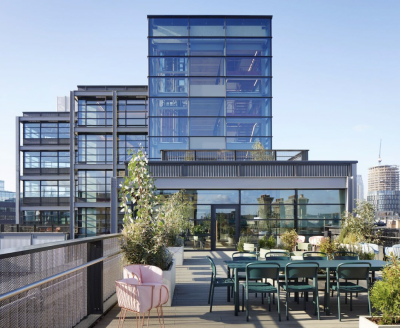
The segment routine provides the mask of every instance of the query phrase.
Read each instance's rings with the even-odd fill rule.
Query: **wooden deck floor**
[[[177,267],[177,282],[172,307],[164,307],[165,327],[208,327],[212,328],[233,327],[238,328],[243,326],[250,327],[322,327],[359,327],[358,315],[368,315],[367,308],[367,298],[365,294],[353,298],[353,312],[349,308],[349,304],[344,304],[344,297],[342,301],[342,321],[339,322],[337,314],[337,301],[335,295],[331,300],[331,316],[326,316],[321,305],[320,310],[321,322],[313,314],[311,301],[307,303],[307,309],[304,313],[302,301],[299,305],[291,298],[289,305],[289,322],[285,318],[285,306],[283,292],[281,296],[281,304],[282,322],[278,321],[276,305],[272,305],[271,312],[268,312],[268,304],[262,305],[260,297],[256,298],[252,294],[250,321],[246,321],[245,313],[241,312],[235,318],[232,300],[229,304],[226,299],[226,288],[219,288],[215,289],[213,312],[209,313],[209,306],[207,302],[211,269],[208,260],[204,257],[208,255],[212,256],[217,266],[218,277],[226,277],[226,269],[223,261],[229,259],[232,252],[185,252],[184,266]],[[106,327],[113,328],[118,326],[119,307],[115,306],[109,313],[96,324],[95,328],[102,328]],[[124,327],[136,327],[135,315],[128,312],[125,322]],[[152,310],[149,326],[154,327],[159,327],[156,311]],[[320,292],[320,304],[323,304],[322,292]]]

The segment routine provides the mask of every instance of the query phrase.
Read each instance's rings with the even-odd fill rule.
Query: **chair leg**
[[[209,290],[208,303],[209,305],[210,303],[211,291],[213,283],[213,278],[211,278],[210,286]],[[229,298],[229,293],[228,295],[228,300]]]
[[[281,317],[280,306],[280,295],[278,291],[277,298],[277,303],[278,311],[279,321],[281,321]],[[273,295],[275,295],[274,293]]]
[[[242,312],[244,312],[244,300],[245,292],[244,285],[242,285]]]
[[[350,293],[350,311],[352,311],[352,294],[354,293]]]
[[[149,321],[150,313],[150,309],[148,313],[147,327],[149,327]]]
[[[320,320],[320,316],[319,305],[319,300],[318,289],[318,285],[316,288],[316,304],[317,316],[318,320]]]
[[[288,313],[288,292],[286,292],[286,319],[289,320]]]
[[[164,319],[163,310],[162,306],[160,306],[161,318],[162,316],[163,327],[165,328],[165,324]]]
[[[340,292],[338,288],[337,292],[337,296],[338,308],[338,313],[339,321],[341,321],[341,315],[340,300]]]
[[[262,303],[263,305],[264,303],[264,293],[261,293]]]
[[[211,293],[210,306],[210,312],[212,312],[212,309],[213,299],[215,286],[213,284]]]
[[[371,316],[371,308],[370,297],[369,288],[367,294],[368,292],[368,304],[369,316]]]
[[[120,314],[118,324],[118,328],[120,327],[120,322],[122,323],[121,326],[121,328],[122,328],[125,320],[126,312],[127,310],[124,308],[122,308],[120,312]]]
[[[269,312],[271,312],[271,295],[272,294],[268,293],[268,298]]]
[[[246,292],[246,320],[249,321],[249,300],[248,287],[247,285]]]

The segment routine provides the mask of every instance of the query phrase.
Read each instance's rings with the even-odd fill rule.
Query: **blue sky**
[[[1,0],[0,6],[0,99],[2,104],[0,126],[0,180],[5,180],[7,190],[15,190],[15,117],[21,115],[23,111],[56,111],[56,96],[67,95],[80,84],[147,84],[147,14],[258,14],[273,15],[272,27],[273,41],[273,149],[310,149],[309,160],[359,160],[358,170],[363,176],[366,186],[368,167],[377,165],[380,138],[382,141],[382,164],[400,164],[399,138],[400,108],[400,0],[375,1],[363,0],[288,0],[236,1],[232,0],[172,1],[110,1],[96,0],[40,1]]]

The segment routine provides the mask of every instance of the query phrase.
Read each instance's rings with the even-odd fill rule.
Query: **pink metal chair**
[[[305,241],[305,236],[299,235],[298,234],[297,243],[304,243]]]
[[[162,305],[168,301],[169,297],[169,291],[166,285],[162,284],[162,271],[159,267],[144,265],[131,265],[124,267],[123,271],[124,279],[116,281],[116,287],[118,302],[118,304],[121,308],[118,328],[122,322],[121,328],[123,326],[125,319],[126,313],[128,310],[136,313],[136,322],[139,314],[139,324],[143,328],[146,312],[148,312],[147,328],[148,327],[150,314],[151,309],[156,308],[159,321],[161,327],[165,327]]]

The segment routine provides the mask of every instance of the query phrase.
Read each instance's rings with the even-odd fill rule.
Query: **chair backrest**
[[[263,279],[263,278],[268,279],[270,279],[279,280],[279,276],[280,266],[278,263],[270,262],[268,263],[251,263],[247,264],[246,269],[246,280]]]
[[[359,260],[359,256],[358,253],[345,251],[338,251],[333,253],[334,260]]]
[[[258,257],[257,254],[246,252],[234,252],[232,255],[232,260],[235,261],[257,261]]]
[[[155,266],[147,265],[133,264],[131,265],[125,266],[123,270],[123,274],[124,278],[133,278],[137,279],[140,284],[145,283],[163,283],[163,273],[161,269]]]
[[[338,265],[336,272],[337,278],[337,280],[341,279],[352,280],[366,280],[369,284],[369,274],[371,266],[371,264],[367,262],[358,261],[356,262],[342,263]]]
[[[288,263],[286,266],[285,277],[286,284],[288,280],[288,279],[303,278],[313,278],[317,279],[318,278],[318,274],[319,264],[315,262],[299,261],[298,262],[294,262]]]
[[[306,237],[302,235],[298,235],[297,239],[297,243],[304,243],[305,241],[305,239]]]
[[[290,260],[291,258],[290,253],[286,252],[270,252],[265,254],[265,260],[269,261],[284,260]]]
[[[210,262],[212,270],[212,276],[215,280],[216,274],[216,267],[214,262],[210,256],[206,256],[206,257]]]
[[[323,252],[304,252],[303,255],[303,259],[306,260],[327,260],[328,258],[327,254]]]

